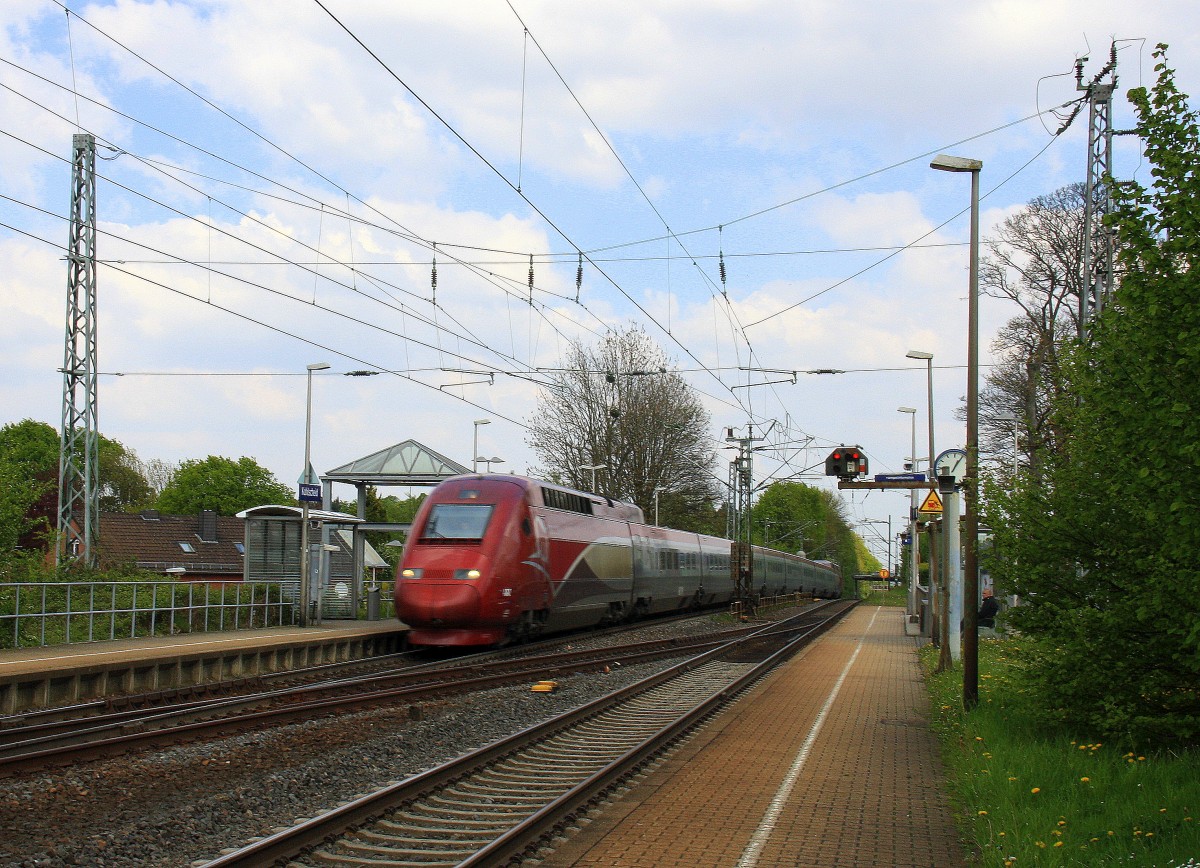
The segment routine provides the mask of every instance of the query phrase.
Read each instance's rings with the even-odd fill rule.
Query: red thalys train
[[[438,485],[417,511],[394,583],[397,616],[410,627],[410,644],[455,646],[490,645],[556,631],[605,625],[630,618],[729,601],[734,595],[730,540],[646,525],[640,507],[522,477],[499,475],[475,475],[452,478]],[[837,566],[755,546],[753,571],[755,588],[766,594],[801,591],[828,598],[840,597],[841,579]]]

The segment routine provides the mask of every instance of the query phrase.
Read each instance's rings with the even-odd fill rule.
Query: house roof
[[[237,517],[220,516],[210,512],[189,516],[163,515],[151,509],[140,513],[101,513],[98,549],[101,566],[134,563],[141,568],[158,571],[182,566],[187,573],[242,575],[243,555],[239,549],[244,541],[244,522]]]
[[[407,440],[390,447],[360,458],[320,475],[322,480],[379,485],[435,485],[447,478],[472,473],[469,469],[414,440]]]
[[[286,505],[264,505],[247,509],[237,513],[236,518],[240,520],[253,519],[273,519],[294,520],[299,518],[305,513],[302,507]],[[337,525],[350,525],[362,523],[366,520],[342,512],[308,508],[307,513],[310,520],[318,520]]]

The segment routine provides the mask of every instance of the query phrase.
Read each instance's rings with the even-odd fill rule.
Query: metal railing
[[[158,581],[125,582],[63,582],[0,584],[0,648],[41,646],[118,639],[295,625],[297,618],[297,582],[213,583]]]

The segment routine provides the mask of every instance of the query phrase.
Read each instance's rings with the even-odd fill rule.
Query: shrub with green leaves
[[[1158,46],[1158,80],[1153,89],[1131,91],[1153,184],[1111,180],[1115,210],[1105,219],[1117,235],[1119,287],[1093,325],[1090,339],[1077,347],[1064,370],[1070,389],[1053,410],[1064,436],[1062,451],[1035,482],[1027,477],[1015,492],[993,492],[988,521],[996,530],[997,550],[1005,554],[995,568],[997,584],[1021,595],[1025,604],[1009,613],[1011,623],[1038,640],[1042,651],[1031,673],[1048,708],[1082,729],[1133,744],[1200,741],[1200,489],[1194,481],[1200,457],[1200,168],[1200,127],[1165,63],[1165,46]]]

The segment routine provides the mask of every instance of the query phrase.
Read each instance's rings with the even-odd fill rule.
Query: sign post
[[[309,503],[321,503],[321,487],[312,466],[308,463],[305,471],[298,479],[298,497],[302,510],[300,571],[299,583],[300,627],[309,626],[311,602],[314,598],[311,586],[312,578],[310,541],[309,536]]]

